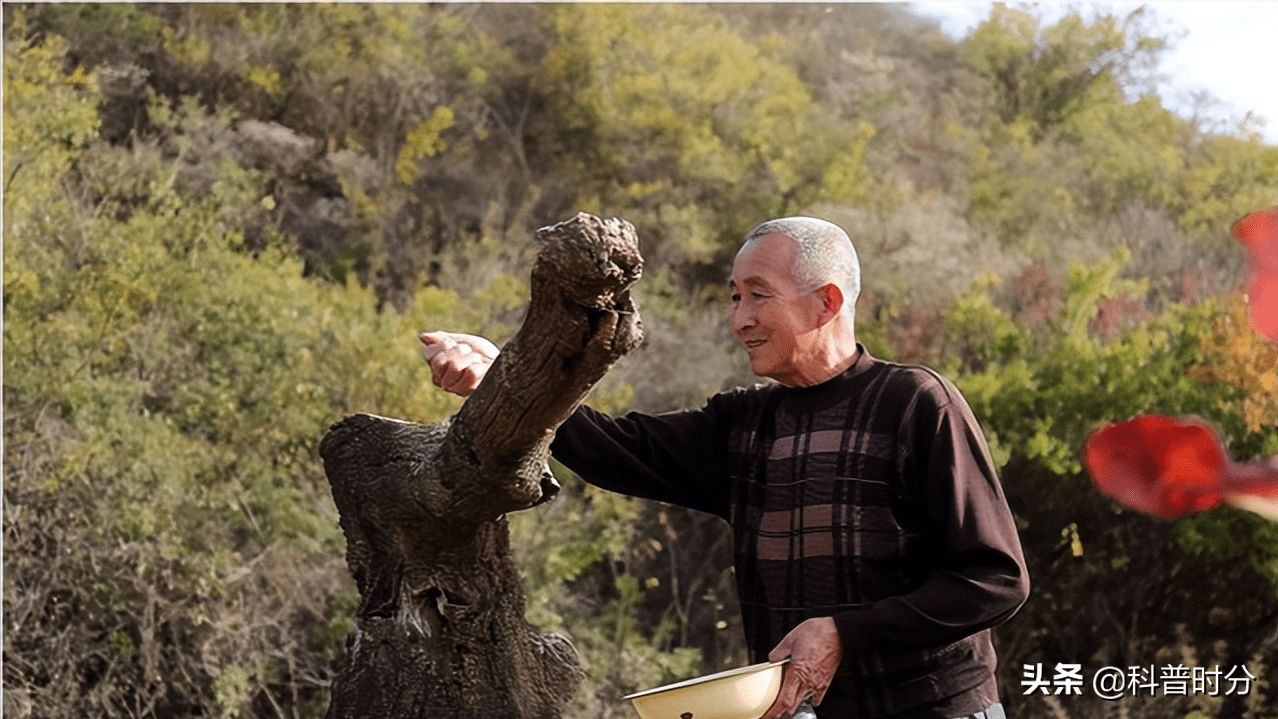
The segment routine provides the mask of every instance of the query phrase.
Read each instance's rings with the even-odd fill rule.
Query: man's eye
[[[739,293],[732,293],[730,298],[733,303],[736,303],[740,301],[741,297]]]

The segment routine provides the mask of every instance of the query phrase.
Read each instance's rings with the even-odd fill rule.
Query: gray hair
[[[832,283],[839,287],[844,297],[843,314],[849,319],[854,318],[854,305],[860,291],[860,268],[857,253],[847,233],[835,224],[821,219],[797,216],[770,220],[758,225],[746,234],[742,249],[763,236],[775,233],[783,234],[793,239],[798,246],[798,254],[793,271],[797,285],[805,291],[812,291],[826,284]]]

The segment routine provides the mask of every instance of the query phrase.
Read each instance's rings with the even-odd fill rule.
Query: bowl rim
[[[782,666],[790,661],[790,656],[776,662],[766,662],[728,670],[705,676],[697,677],[672,684],[646,690],[623,697],[627,701],[646,697],[652,695],[718,680],[756,672]]]

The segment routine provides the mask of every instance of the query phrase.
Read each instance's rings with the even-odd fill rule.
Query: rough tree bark
[[[363,414],[351,416],[330,427],[319,447],[347,543],[346,561],[362,596],[355,629],[348,638],[346,663],[334,679],[328,719],[505,718],[550,719],[559,717],[581,674],[574,647],[562,636],[538,633],[524,618],[525,594],[510,552],[506,514],[546,501],[559,488],[546,467],[553,433],[612,364],[642,341],[641,321],[628,291],[643,266],[632,226],[620,220],[603,221],[585,214],[537,232],[542,243],[532,271],[530,307],[521,329],[504,348],[479,387],[450,421],[431,426]]]

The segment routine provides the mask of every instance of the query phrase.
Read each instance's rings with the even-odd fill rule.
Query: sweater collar
[[[790,412],[809,412],[824,409],[846,398],[857,386],[862,375],[880,362],[870,355],[863,345],[857,342],[857,358],[845,371],[821,383],[805,387],[779,387],[781,407]]]

